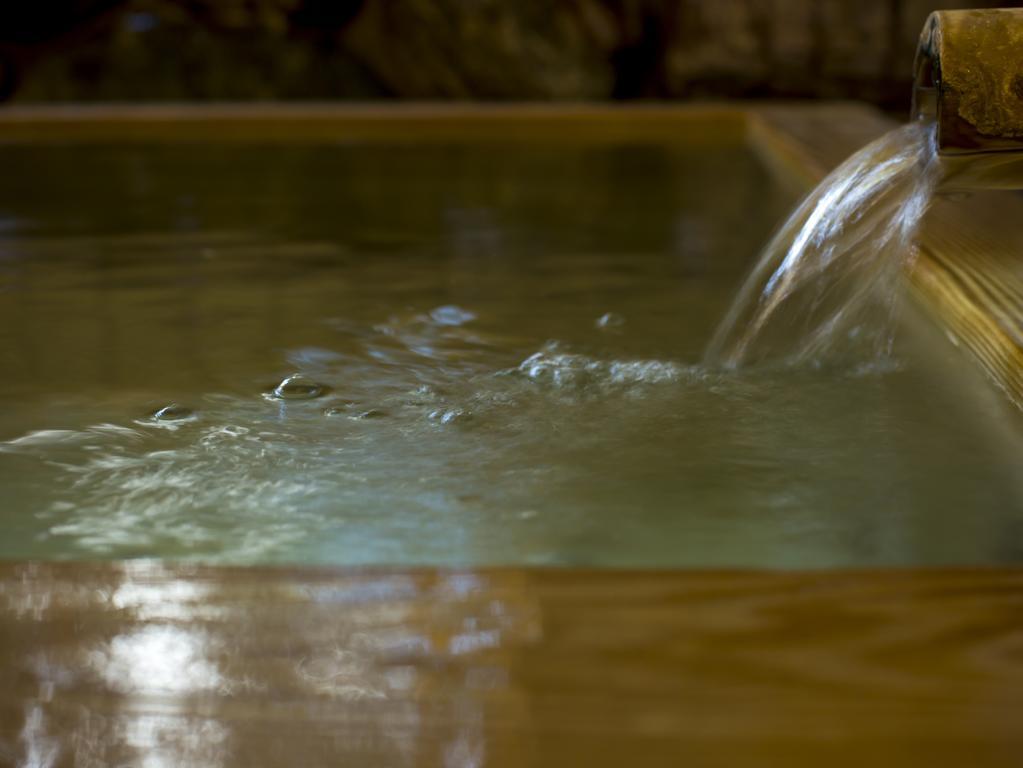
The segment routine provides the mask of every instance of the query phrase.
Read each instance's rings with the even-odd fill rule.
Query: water
[[[234,563],[591,565],[600,567],[773,566],[1021,562],[1023,487],[1016,472],[1021,435],[1000,400],[928,323],[906,313],[889,358],[853,357],[813,366],[763,365],[731,370],[703,365],[703,349],[761,245],[792,203],[745,148],[649,144],[559,145],[471,143],[416,146],[332,145],[0,148],[6,183],[0,187],[0,483],[0,557],[58,559],[154,557]]]
[[[878,361],[891,352],[895,316],[901,291],[901,277],[914,252],[913,236],[929,204],[940,175],[933,123],[917,122],[897,128],[857,152],[834,170],[800,205],[770,241],[710,345],[706,358],[710,364],[733,367],[779,357],[794,363],[817,362],[829,356],[859,355]]]

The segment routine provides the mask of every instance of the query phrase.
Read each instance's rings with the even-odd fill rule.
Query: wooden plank
[[[1023,198],[1008,192],[983,192],[964,200],[939,200],[928,217],[921,238],[921,256],[912,275],[914,287],[923,300],[933,307],[951,339],[969,351],[991,378],[1017,406],[1023,407]]]
[[[162,765],[245,766],[344,765],[472,765],[985,766],[1015,765],[1023,745],[1023,573],[980,570],[870,573],[646,572],[530,570],[341,572],[326,570],[222,569],[129,562],[106,564],[0,565],[0,760],[22,765]]]

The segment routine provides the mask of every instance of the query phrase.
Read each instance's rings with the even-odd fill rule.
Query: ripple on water
[[[81,430],[61,429],[34,430],[23,435],[0,443],[0,452],[15,453],[38,453],[44,455],[65,449],[82,450],[90,450],[121,441],[138,442],[144,438],[143,434],[136,430],[116,424],[97,424]]]
[[[330,557],[357,561],[394,556],[400,547],[434,547],[429,536],[413,545],[399,536],[370,536],[393,509],[420,510],[428,521],[449,515],[451,489],[443,468],[484,459],[499,463],[500,452],[544,441],[551,433],[552,399],[615,405],[623,398],[694,378],[694,369],[670,361],[600,359],[551,343],[510,369],[467,374],[446,368],[431,373],[430,383],[409,379],[402,390],[376,387],[371,394],[356,372],[349,372],[349,391],[322,398],[309,413],[359,420],[346,430],[323,419],[284,419],[269,413],[261,398],[203,395],[201,420],[188,406],[169,402],[131,430],[109,425],[25,435],[10,448],[36,446],[50,455],[60,445],[60,470],[67,480],[43,512],[46,539],[74,556],[133,557],[146,555],[225,562],[285,561],[299,553],[331,547]],[[271,400],[312,400],[328,392],[317,380],[295,372],[264,395]],[[431,476],[419,468],[428,450],[430,466],[439,470]],[[404,519],[386,524],[399,531]],[[533,469],[512,471],[517,479]],[[169,427],[186,420],[189,428]]]
[[[294,374],[288,376],[284,379],[265,396],[269,399],[276,400],[288,400],[293,401],[314,399],[329,392],[329,387],[314,381],[300,374]]]
[[[157,409],[151,416],[152,419],[159,422],[177,422],[195,419],[195,412],[189,408],[175,403]]]
[[[315,448],[300,451],[274,433],[264,437],[241,425],[224,424],[203,428],[200,433],[167,449],[164,442],[148,443],[142,451],[122,452],[114,446],[63,466],[71,480],[67,491],[49,510],[48,538],[65,540],[65,547],[92,555],[127,557],[160,552],[163,556],[213,558],[240,562],[264,559],[315,534],[324,520],[320,507],[323,499],[332,496],[330,478],[314,476],[318,463]]]
[[[388,414],[384,409],[371,408],[351,415],[351,418],[358,420],[363,420],[378,419],[386,417]]]
[[[453,408],[437,409],[428,414],[429,419],[440,424],[445,425],[457,422],[462,422],[467,421],[470,417],[470,413],[461,407],[451,407]]]
[[[357,407],[357,403],[352,400],[334,400],[324,410],[324,415],[329,417],[350,416],[353,408]]]

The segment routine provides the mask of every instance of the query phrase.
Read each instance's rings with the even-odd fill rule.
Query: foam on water
[[[684,375],[697,373],[698,369],[666,361],[654,360],[603,360],[564,351],[556,342],[549,342],[543,349],[524,360],[515,371],[533,382],[550,385],[555,390],[589,391],[596,394],[602,394],[654,384],[660,384],[679,381]]]
[[[914,254],[913,237],[930,201],[939,176],[934,124],[919,122],[896,128],[857,152],[826,177],[795,211],[768,244],[707,349],[706,361],[715,366],[735,367],[776,357],[792,361],[818,360],[853,349],[872,358],[883,358],[890,352],[901,271]]]

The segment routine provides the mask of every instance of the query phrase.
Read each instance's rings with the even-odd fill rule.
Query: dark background
[[[866,100],[893,111],[908,109],[912,62],[919,33],[928,12],[937,9],[1020,5],[919,0],[32,0],[3,3],[0,9],[0,97],[17,102],[66,101],[352,99],[563,100],[733,98],[848,98]]]

